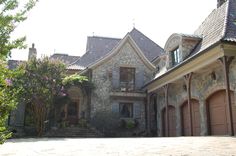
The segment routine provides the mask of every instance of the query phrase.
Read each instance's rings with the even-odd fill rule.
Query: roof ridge
[[[121,40],[122,38],[109,37],[103,36],[88,36],[88,38],[99,38],[108,39],[117,40]]]

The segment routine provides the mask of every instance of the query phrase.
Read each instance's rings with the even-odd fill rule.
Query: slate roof
[[[76,61],[81,57],[77,56],[71,56],[67,54],[59,54],[57,53],[52,55],[51,54],[50,59],[59,60],[66,64],[66,66],[68,66]]]
[[[135,42],[141,50],[145,56],[149,61],[151,61],[157,57],[158,56],[162,55],[164,52],[163,48],[162,48],[157,44],[150,39],[142,33],[135,28],[130,32],[130,35]]]
[[[114,38],[100,37],[96,36],[92,36],[87,38],[87,42],[86,53],[78,60],[73,64],[71,66],[73,65],[75,70],[76,67],[84,67],[84,68],[95,62],[100,59],[108,53],[117,45],[120,40],[121,39]]]
[[[8,62],[8,68],[12,70],[13,69],[14,69],[22,63],[26,61],[16,60],[8,60],[7,64]]]
[[[91,36],[93,37],[88,37],[87,42],[86,53],[77,61],[70,66],[69,67],[73,69],[77,69],[76,68],[80,69],[85,68],[95,63],[102,58],[108,54],[111,50],[116,47],[121,40],[122,39],[105,37]],[[141,50],[145,56],[150,62],[158,56],[164,53],[164,50],[158,45],[139,31],[135,28],[129,33],[129,34]]]
[[[228,0],[218,8],[213,10],[211,13],[199,27],[194,33],[194,35],[197,35],[202,37],[201,41],[192,53],[192,55],[193,55],[202,51],[220,41],[227,41],[236,42],[236,0]]]

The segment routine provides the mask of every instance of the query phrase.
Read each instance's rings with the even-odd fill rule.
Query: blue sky
[[[134,23],[136,28],[162,47],[164,47],[166,41],[172,33],[183,33],[190,34],[194,32],[197,28],[216,6],[217,0],[164,0],[166,1],[158,0],[92,0],[40,0],[36,6],[29,14],[27,21],[20,24],[14,33],[13,37],[23,36],[26,35],[27,39],[26,43],[30,46],[34,42],[38,52],[38,57],[45,55],[51,55],[54,53],[66,53],[71,55],[82,56],[85,52],[87,36],[100,36],[120,38],[124,37],[126,33],[132,30]],[[12,59],[27,60],[28,49],[24,50],[14,50],[12,53]]]

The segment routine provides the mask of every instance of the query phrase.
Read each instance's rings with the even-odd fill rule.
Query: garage
[[[199,136],[200,134],[200,119],[199,106],[199,102],[196,100],[192,99],[191,101],[192,109],[192,118],[193,134],[195,136]],[[184,102],[181,108],[182,125],[182,135],[186,136],[190,136],[190,125],[189,127],[190,118],[188,108],[188,102],[186,102],[188,101]]]
[[[210,135],[225,135],[229,134],[229,120],[227,106],[226,95],[225,90],[223,90],[215,93],[208,98],[207,103],[208,120],[209,130]],[[234,100],[233,92],[231,92],[231,97],[234,123],[234,129],[236,125],[236,123],[235,125],[236,115],[236,110]],[[235,132],[235,129],[234,130]]]
[[[171,137],[176,136],[176,120],[175,107],[169,105],[168,108],[168,112],[169,122],[168,126],[169,124],[169,136]],[[163,135],[166,136],[167,136],[166,123],[166,108],[164,108],[162,112],[162,120],[163,126],[162,124],[163,130]]]

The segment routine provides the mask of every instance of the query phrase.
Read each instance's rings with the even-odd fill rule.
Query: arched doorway
[[[212,135],[225,135],[229,134],[229,119],[228,112],[229,114],[227,107],[226,94],[225,90],[220,90],[222,91],[218,91],[211,95],[207,100],[207,110],[208,122],[209,134]],[[233,92],[231,92],[232,110],[233,111],[234,127],[236,126],[236,112],[235,103],[234,99]]]
[[[192,118],[193,134],[195,136],[199,136],[200,134],[200,119],[199,106],[199,102],[196,100],[192,99],[191,101],[192,111],[192,115],[191,113]],[[185,102],[184,102],[181,108],[182,125],[182,135],[187,136],[191,135],[190,134],[190,127],[189,125],[190,119],[188,105],[188,101],[187,101]]]
[[[176,136],[176,120],[175,107],[174,107],[170,105],[168,107],[168,113],[169,123],[168,121],[169,125],[168,123],[169,131],[169,136],[171,137]],[[166,109],[165,107],[162,111],[162,122],[163,136],[167,136],[166,123]]]

